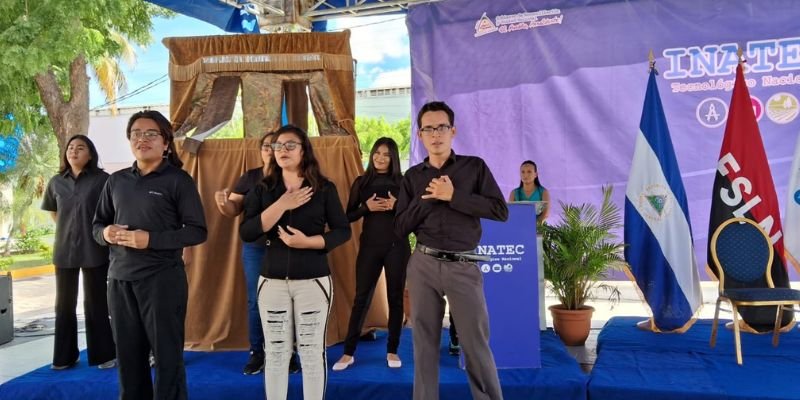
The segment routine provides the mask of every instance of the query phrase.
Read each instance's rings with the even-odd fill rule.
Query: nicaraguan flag
[[[702,302],[696,259],[694,253],[686,194],[670,136],[653,70],[650,74],[626,194],[624,221],[625,258],[637,283],[652,311],[654,326],[662,331],[673,331],[689,327]]]

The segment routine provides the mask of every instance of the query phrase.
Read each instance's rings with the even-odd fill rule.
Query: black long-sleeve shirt
[[[248,194],[257,186],[261,183],[264,178],[263,167],[257,167],[259,168],[254,168],[247,171],[240,177],[232,191],[232,193],[240,194],[246,198]],[[244,242],[257,246],[265,246],[265,238],[262,237],[259,241],[253,242]],[[244,198],[242,201],[242,207],[244,204]]]
[[[482,159],[472,156],[457,155],[453,150],[441,169],[430,165],[428,157],[421,163],[410,168],[405,174],[396,206],[395,230],[399,236],[415,233],[419,243],[437,249],[456,252],[473,250],[479,243],[482,233],[480,218],[504,221],[508,219],[508,209],[504,198],[491,172]],[[427,194],[426,188],[432,179],[443,176],[448,175],[455,189],[450,202],[433,199],[421,199],[422,195]]]
[[[109,245],[103,237],[103,229],[110,224],[128,225],[128,230],[140,229],[149,232],[148,248],[138,249],[111,244],[109,278],[130,281],[143,279],[165,268],[182,265],[182,251],[184,247],[200,244],[206,240],[207,231],[203,208],[195,183],[189,174],[164,160],[154,172],[142,176],[135,162],[133,167],[115,172],[107,181],[100,198],[93,221],[94,240],[103,245]]]
[[[267,256],[262,262],[261,276],[272,279],[312,279],[329,275],[330,271],[327,260],[327,252],[347,241],[351,235],[351,230],[335,186],[331,181],[324,180],[308,202],[297,208],[284,213],[270,230],[264,232],[262,228],[261,213],[280,198],[287,190],[281,179],[275,186],[270,188],[263,184],[259,184],[246,196],[244,204],[244,217],[240,226],[240,237],[247,242],[253,242],[265,235],[268,248]],[[322,235],[325,245],[324,249],[307,249],[289,248],[278,236],[278,225],[286,229],[287,225],[299,230],[308,237]],[[309,186],[305,181],[302,186]],[[326,224],[329,230],[325,231]]]
[[[92,230],[92,222],[99,197],[110,174],[98,169],[85,169],[76,178],[68,168],[66,171],[53,177],[49,182],[44,196],[41,208],[46,211],[56,212],[56,227],[53,258],[53,264],[58,268],[90,268],[108,264],[109,260],[108,248],[100,245],[94,241]]]
[[[374,195],[384,198],[388,198],[388,193],[399,197],[400,181],[387,174],[377,174],[368,182],[365,176],[359,176],[352,185],[346,213],[349,221],[353,222],[363,217],[364,219],[360,241],[361,245],[372,245],[389,244],[401,240],[394,232],[394,224],[395,210],[371,212],[365,203]]]

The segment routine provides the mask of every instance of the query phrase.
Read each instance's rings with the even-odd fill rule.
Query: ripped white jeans
[[[325,341],[327,325],[332,299],[332,281],[329,275],[320,278],[301,280],[268,279],[260,277],[258,288],[258,303],[265,340],[265,376],[266,396],[267,400],[286,400],[288,390],[288,367],[294,342],[296,341],[302,367],[303,395],[304,400],[323,400],[327,382],[327,365]]]

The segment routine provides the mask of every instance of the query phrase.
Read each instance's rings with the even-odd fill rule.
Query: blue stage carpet
[[[399,351],[404,365],[399,369],[388,369],[385,362],[386,334],[381,332],[377,341],[359,343],[355,364],[343,372],[330,372],[326,399],[368,400],[389,399],[403,400],[412,398],[413,366],[410,330],[404,330]],[[542,332],[542,369],[515,369],[499,370],[505,400],[553,399],[557,400],[586,399],[586,386],[588,378],[552,331]],[[78,367],[63,371],[53,371],[46,366],[14,379],[0,386],[0,399],[115,399],[118,395],[116,369],[104,370],[87,367],[84,351]],[[256,399],[264,397],[263,375],[245,376],[240,373],[247,356],[245,352],[185,352],[190,399]],[[447,354],[445,341],[448,336],[445,330],[440,364],[441,400],[461,400],[471,398],[465,372],[458,368],[458,359]],[[302,399],[302,392],[300,374],[290,376],[290,399]],[[343,345],[328,348],[329,364],[333,364],[343,353]]]
[[[656,334],[636,328],[636,323],[647,318],[641,317],[615,317],[608,321],[598,337],[597,359],[591,374],[589,385],[589,399],[594,400],[692,400],[696,399],[709,400],[718,399],[733,400],[756,399],[795,400],[800,399],[800,332],[796,328],[780,337],[779,347],[775,348],[771,345],[772,335],[742,334],[743,366],[736,365],[733,333],[722,326],[718,332],[716,348],[708,347],[712,320],[698,320],[686,334]]]

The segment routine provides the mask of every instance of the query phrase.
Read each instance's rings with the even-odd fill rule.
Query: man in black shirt
[[[121,399],[187,399],[185,371],[183,361],[184,327],[188,294],[188,288],[182,255],[183,248],[199,244],[206,240],[207,232],[202,204],[194,180],[180,168],[182,164],[175,153],[171,125],[165,117],[156,111],[145,111],[134,114],[129,120],[127,134],[136,161],[131,168],[118,171],[109,178],[100,197],[93,223],[94,238],[100,244],[110,246],[108,301],[117,349]],[[155,389],[152,384],[148,355],[151,349],[155,357]]]
[[[489,335],[488,315],[482,286],[483,277],[475,261],[481,259],[474,253],[481,236],[480,218],[504,221],[508,218],[508,209],[501,191],[484,161],[477,157],[456,155],[451,146],[456,133],[453,111],[443,102],[430,102],[422,107],[418,114],[418,136],[428,152],[428,156],[423,163],[411,167],[405,174],[397,204],[396,231],[402,237],[412,232],[416,234],[417,246],[409,261],[407,275],[410,296],[415,368],[414,387],[414,400],[434,400],[439,398],[438,378],[439,347],[446,296],[458,327],[460,343],[464,353],[471,392],[474,399],[502,399],[502,393],[492,353],[488,345]]]

